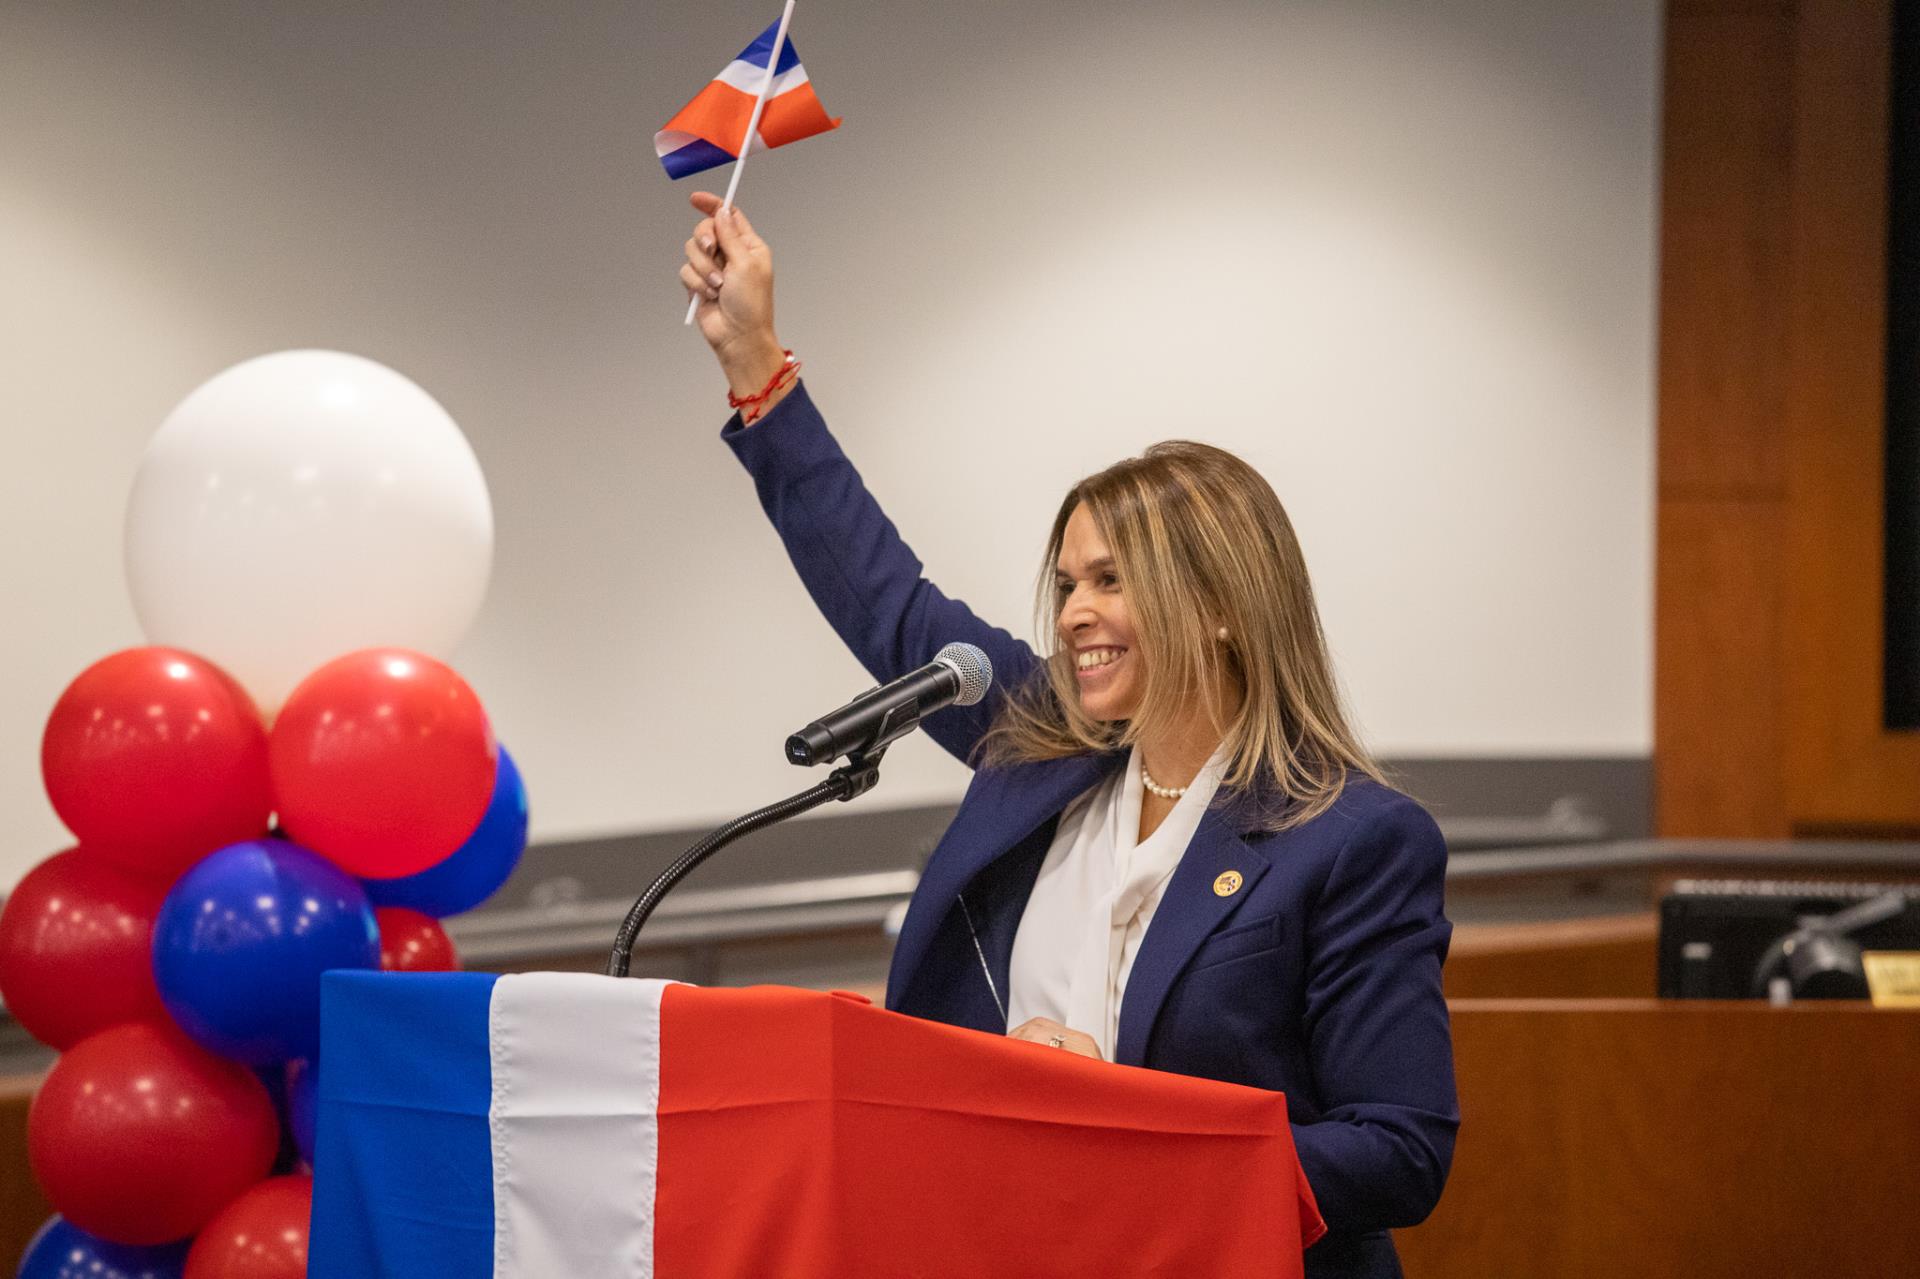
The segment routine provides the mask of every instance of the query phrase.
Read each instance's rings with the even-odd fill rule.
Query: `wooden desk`
[[[41,1076],[0,1076],[0,1274],[12,1275],[32,1237],[52,1211],[33,1178],[26,1157],[26,1125],[31,1096]]]
[[[1536,923],[1457,925],[1442,975],[1449,999],[1512,998],[1641,998],[1656,992],[1658,915],[1648,912]]]
[[[1803,1004],[1778,1010],[1758,1003],[1622,1000],[1456,1000],[1451,1007],[1463,1124],[1449,1185],[1432,1219],[1396,1235],[1410,1279],[1503,1276],[1795,1276],[1875,1279],[1920,1273],[1920,1212],[1914,1211],[1916,1174],[1920,1174],[1920,1012],[1876,1011],[1863,1004]]]

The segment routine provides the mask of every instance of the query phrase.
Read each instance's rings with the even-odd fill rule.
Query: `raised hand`
[[[742,395],[757,393],[780,367],[785,357],[773,324],[773,270],[771,250],[737,207],[721,212],[719,196],[697,191],[689,199],[703,216],[684,246],[687,260],[678,274],[689,295],[700,299],[695,317],[701,332],[716,355],[733,391]]]

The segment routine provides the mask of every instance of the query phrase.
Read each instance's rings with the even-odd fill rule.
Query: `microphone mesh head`
[[[972,706],[981,701],[992,681],[991,661],[983,650],[971,644],[956,642],[945,645],[936,655],[936,661],[946,665],[958,675],[962,686],[953,704],[959,706]]]

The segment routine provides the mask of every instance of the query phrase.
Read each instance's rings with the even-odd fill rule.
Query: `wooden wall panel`
[[[1779,569],[1783,514],[1779,501],[1729,497],[1662,498],[1658,511],[1659,570],[1656,587],[1659,634],[1655,679],[1658,714],[1656,772],[1659,833],[1668,837],[1784,838],[1791,833],[1782,756],[1782,611],[1784,587]]]
[[[1658,468],[1662,497],[1779,497],[1784,487],[1784,444],[1779,421],[1785,390],[1785,317],[1779,303],[1787,287],[1788,181],[1792,144],[1790,85],[1795,36],[1791,5],[1713,5],[1680,0],[1669,7],[1663,113]]]

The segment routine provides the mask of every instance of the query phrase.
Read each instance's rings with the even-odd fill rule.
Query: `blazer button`
[[[1220,874],[1213,883],[1213,890],[1217,896],[1226,897],[1233,895],[1239,890],[1243,882],[1243,878],[1239,872],[1230,870]]]

